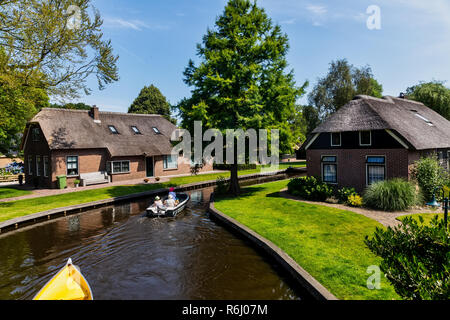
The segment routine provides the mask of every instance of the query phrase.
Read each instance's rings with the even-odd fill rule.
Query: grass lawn
[[[22,196],[27,195],[32,193],[33,192],[29,191],[18,190],[14,188],[2,187],[0,187],[0,199],[10,198]]]
[[[411,217],[418,221],[419,221],[419,216],[421,216],[424,220],[424,224],[429,224],[433,218],[437,215],[438,215],[439,219],[443,219],[444,217],[444,213],[424,213],[420,214],[416,214],[401,216],[396,219],[400,221],[401,221],[406,217]]]
[[[381,260],[370,251],[363,242],[365,235],[372,235],[376,227],[384,227],[378,222],[353,212],[317,205],[308,204],[279,197],[278,192],[287,186],[288,181],[284,180],[250,187],[243,189],[244,193],[239,198],[216,198],[216,208],[247,226],[256,232],[273,242],[287,253],[332,293],[339,299],[371,300],[380,299],[400,299],[386,278],[382,276],[381,283],[381,290],[368,290],[367,285],[367,280],[370,275],[365,272],[370,265],[379,265]]]
[[[208,174],[193,176],[188,176],[172,178],[169,182],[145,185],[117,186],[84,191],[75,192],[58,195],[6,202],[0,204],[0,222],[18,217],[66,206],[74,205],[121,196],[152,190],[204,181],[215,180],[220,176],[227,178],[231,175],[229,172]],[[251,170],[240,171],[239,175],[259,173],[259,169]],[[289,163],[290,166],[305,166],[305,162]],[[280,166],[280,170],[286,169],[288,166]],[[2,195],[0,190],[0,196]],[[19,194],[13,196],[19,196]]]

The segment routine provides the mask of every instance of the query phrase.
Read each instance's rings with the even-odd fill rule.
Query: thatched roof
[[[333,114],[313,131],[313,133],[379,130],[389,129],[398,133],[417,150],[446,148],[450,148],[450,122],[436,112],[421,103],[401,98],[396,98],[388,96],[381,99],[362,95],[357,97],[341,108],[337,112]]]
[[[160,115],[147,115],[105,112],[99,112],[100,123],[96,123],[90,115],[90,111],[49,108],[44,108],[30,121],[27,127],[32,123],[38,123],[42,130],[51,150],[74,149],[86,149],[107,148],[112,157],[121,156],[145,155],[149,156],[170,154],[172,149],[170,138],[172,133],[177,127]],[[110,133],[109,125],[114,126],[120,134]],[[134,134],[131,126],[136,126],[142,134]],[[153,127],[157,128],[161,134],[154,133]]]

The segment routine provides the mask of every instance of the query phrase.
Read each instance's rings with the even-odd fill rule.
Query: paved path
[[[351,211],[360,214],[377,221],[386,226],[394,227],[400,224],[400,221],[396,220],[396,218],[401,216],[419,213],[438,213],[441,211],[435,211],[428,209],[412,209],[405,212],[389,212],[373,210],[369,209],[352,207],[341,204],[336,204],[324,202],[317,202],[302,200],[298,198],[287,193],[287,189],[283,189],[280,193],[282,197],[296,201],[311,204],[320,205]]]

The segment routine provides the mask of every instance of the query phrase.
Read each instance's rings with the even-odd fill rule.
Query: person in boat
[[[157,196],[155,197],[154,206],[155,206],[159,208],[164,208],[163,202],[161,200],[159,196]]]
[[[172,208],[175,207],[176,204],[174,199],[172,195],[170,194],[169,193],[168,198],[165,202],[165,204],[168,208]]]
[[[177,196],[174,190],[175,190],[172,186],[169,190],[169,197],[171,194],[174,201],[178,200],[177,199]]]

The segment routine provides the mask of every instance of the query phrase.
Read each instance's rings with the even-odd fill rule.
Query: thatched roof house
[[[323,181],[344,186],[352,186],[361,189],[375,181],[396,177],[408,177],[410,166],[422,156],[433,152],[437,153],[443,166],[450,167],[449,161],[450,155],[450,122],[434,111],[421,103],[402,98],[386,97],[380,99],[362,95],[356,97],[333,114],[314,130],[302,147],[306,151],[308,163],[308,171],[310,175],[321,176]]]
[[[67,175],[70,182],[80,179],[85,173],[107,172],[110,181],[127,180],[141,178],[171,175],[186,174],[190,173],[190,167],[189,162],[170,155],[173,147],[170,138],[176,126],[160,115],[148,115],[106,112],[101,112],[95,106],[90,110],[77,110],[44,108],[27,124],[22,145],[25,155],[26,178],[29,182],[38,176],[42,186],[56,186],[56,175]],[[210,171],[211,167],[207,165],[202,171]]]

